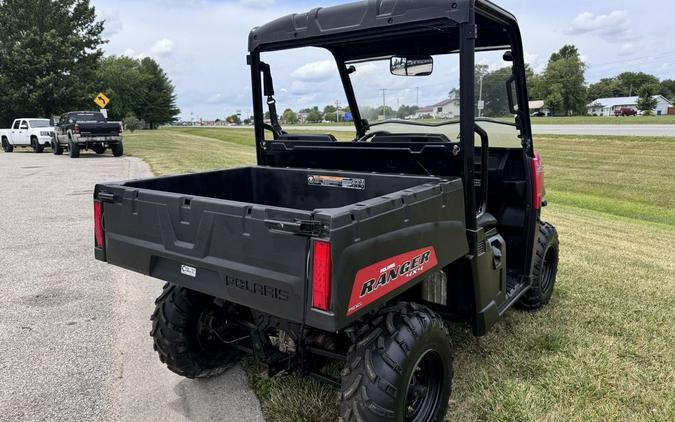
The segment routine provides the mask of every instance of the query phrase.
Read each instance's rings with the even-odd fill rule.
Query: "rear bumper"
[[[122,136],[81,136],[73,138],[75,142],[82,145],[84,144],[107,143],[117,143],[122,141]]]

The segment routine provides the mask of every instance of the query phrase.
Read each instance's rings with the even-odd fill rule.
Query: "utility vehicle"
[[[79,158],[81,149],[91,149],[97,154],[104,154],[109,147],[116,158],[123,155],[122,123],[116,122],[108,122],[102,113],[93,111],[78,111],[66,113],[52,120],[55,122],[55,141],[53,151],[55,155],[62,155],[66,148],[71,158]]]
[[[252,354],[267,363],[270,374],[293,371],[329,382],[341,389],[340,418],[345,421],[441,421],[446,413],[454,371],[448,323],[467,323],[477,337],[485,334],[514,304],[533,311],[549,303],[555,282],[559,251],[556,229],[540,220],[541,207],[545,205],[542,160],[533,148],[523,52],[518,24],[511,14],[486,0],[370,0],[290,15],[251,30],[248,57],[252,79],[257,166],[95,186],[95,258],[169,282],[156,302],[151,334],[160,359],[174,372],[192,379],[220,374],[246,354]],[[299,135],[287,133],[279,122],[271,66],[264,58],[276,50],[292,56],[300,46],[317,48],[331,55],[354,121],[355,138],[350,142],[339,142],[330,134]],[[425,79],[402,76],[439,77],[449,89],[459,85],[459,120],[430,123],[409,120],[374,122],[363,120],[355,86],[365,86],[364,97],[394,84],[388,78],[424,87]],[[486,51],[507,69],[502,80],[479,74],[476,57]],[[447,95],[448,90],[426,87],[430,97]],[[458,80],[443,62],[457,60]],[[476,81],[484,76],[485,93],[478,92]],[[339,375],[330,370],[336,362],[344,368]]]
[[[31,147],[35,153],[43,153],[45,146],[50,146],[52,142],[54,130],[48,119],[32,118],[22,118],[14,120],[10,129],[6,129],[0,130],[0,140],[4,152],[12,153],[16,147]]]

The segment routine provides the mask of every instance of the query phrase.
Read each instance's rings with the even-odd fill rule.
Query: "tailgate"
[[[198,197],[126,187],[122,185],[98,185],[95,192],[95,199],[101,199],[104,247],[97,250],[97,258],[131,270],[294,321],[301,321],[304,304],[308,245],[309,237],[290,235],[274,228],[270,221],[290,221],[312,219],[311,213],[224,200]]]
[[[119,136],[120,130],[120,125],[116,123],[77,123],[80,129],[80,133],[84,136]]]

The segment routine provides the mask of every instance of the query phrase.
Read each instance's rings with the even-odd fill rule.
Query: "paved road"
[[[244,372],[239,367],[216,379],[204,381],[187,380],[172,374],[160,364],[152,348],[149,317],[153,308],[153,300],[161,292],[161,282],[97,262],[92,257],[92,189],[96,182],[143,177],[150,175],[148,167],[139,159],[103,157],[85,154],[77,160],[45,154],[22,153],[0,154],[0,420],[164,421],[185,420],[262,421],[259,403],[247,386]]]
[[[633,124],[631,125],[532,125],[534,134],[569,135],[584,135],[629,136],[662,137],[664,136],[675,137],[675,124],[670,124],[656,125],[646,124],[638,125]]]
[[[565,135],[589,135],[620,136],[675,137],[675,124],[651,125],[646,125],[635,124],[631,125],[532,125],[534,134]],[[296,130],[302,130],[320,132],[350,132],[354,129],[350,126],[292,126],[291,129]],[[234,129],[242,127],[229,127]]]

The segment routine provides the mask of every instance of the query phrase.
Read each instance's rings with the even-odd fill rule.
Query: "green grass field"
[[[675,208],[675,138],[590,138],[539,136],[535,144],[544,157],[549,205],[543,216],[557,226],[561,240],[561,259],[557,287],[550,305],[540,313],[510,311],[485,338],[474,338],[464,326],[452,326],[456,373],[448,421],[666,421],[675,419]],[[255,163],[251,130],[183,129],[128,134],[125,147],[129,154],[147,160],[156,174],[198,171]],[[250,379],[269,421],[325,421],[337,419],[338,394],[331,388],[293,376],[267,379],[259,375],[259,366],[248,363]]]

